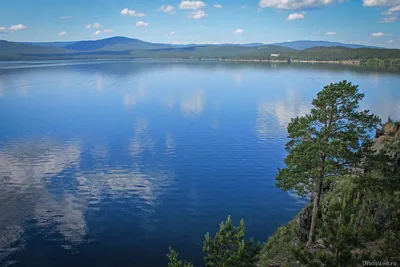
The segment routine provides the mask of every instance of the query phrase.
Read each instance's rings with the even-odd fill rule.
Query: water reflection
[[[293,87],[289,87],[284,91],[284,95],[279,99],[274,99],[270,101],[262,101],[257,104],[256,132],[261,140],[266,140],[272,136],[276,135],[277,131],[281,133],[283,129],[284,132],[291,119],[300,116],[304,115],[310,111],[311,107],[311,103],[304,100],[299,90],[294,89]],[[274,125],[273,121],[277,121],[279,125]]]
[[[185,93],[182,97],[180,104],[181,109],[184,114],[188,115],[190,114],[199,115],[202,113],[204,106],[205,102],[204,95],[203,91],[199,90],[196,90],[192,95],[188,95],[188,93]]]
[[[0,189],[0,252],[4,250],[4,254],[0,254],[0,260],[16,248],[12,245],[19,240],[24,231],[24,222],[28,219],[37,221],[38,225],[45,227],[55,224],[56,231],[63,235],[66,240],[76,243],[81,241],[86,231],[86,223],[83,216],[82,208],[73,196],[68,194],[61,198],[56,198],[48,189],[48,185],[54,177],[64,179],[61,174],[64,170],[77,165],[79,161],[80,149],[79,145],[73,142],[66,144],[59,144],[46,139],[37,141],[13,141],[0,148],[0,176],[3,180]]]
[[[238,73],[234,75],[234,80],[236,85],[239,87],[242,85],[243,81],[243,77],[241,73]]]
[[[175,148],[175,144],[173,136],[169,133],[166,136],[165,145],[167,149],[168,154],[171,154]]]
[[[87,173],[83,173],[77,178],[78,184],[79,196],[87,199],[91,205],[97,204],[98,205],[102,199],[109,201],[112,199],[117,200],[123,200],[139,198],[141,199],[136,201],[136,207],[149,210],[149,206],[144,206],[144,204],[150,205],[154,209],[156,198],[161,191],[160,190],[166,187],[171,181],[172,174],[167,171],[146,170],[141,168],[128,169],[122,168],[110,168],[104,171],[94,171]]]
[[[147,86],[144,84],[139,82],[135,87],[135,85],[131,85],[137,90],[133,91],[125,92],[124,99],[124,104],[127,108],[131,108],[137,104],[139,100],[144,100],[146,96],[148,90],[148,86]]]
[[[4,86],[2,81],[0,78],[0,98],[4,95],[5,91],[4,93]]]
[[[304,203],[274,187],[273,177],[285,154],[286,128],[291,118],[308,113],[314,94],[327,83],[346,79],[360,85],[360,90],[366,93],[364,107],[384,117],[390,114],[400,116],[399,76],[368,70],[358,70],[330,67],[214,62],[166,62],[148,61],[142,63],[128,62],[87,63],[79,65],[62,65],[50,68],[1,69],[0,77],[0,265],[20,259],[18,255],[37,255],[41,248],[29,244],[29,239],[52,240],[47,246],[71,250],[88,249],[76,258],[64,253],[62,259],[75,260],[76,266],[86,266],[82,258],[93,260],[87,250],[98,252],[96,260],[120,260],[123,265],[131,264],[132,257],[142,260],[136,266],[164,266],[166,249],[169,244],[185,244],[189,234],[191,244],[201,244],[204,232],[214,229],[215,224],[229,214],[236,218],[244,217],[253,236],[263,241],[277,226],[290,220]],[[115,244],[115,250],[101,251],[96,242],[108,243],[111,238]],[[201,250],[195,249],[189,252],[202,260]],[[275,224],[267,224],[272,216],[276,219]],[[21,97],[20,90],[25,86],[26,95]],[[57,80],[62,81],[63,87],[57,87]],[[260,214],[261,208],[269,211]],[[236,90],[237,86],[247,90]],[[256,227],[256,223],[267,226]]]

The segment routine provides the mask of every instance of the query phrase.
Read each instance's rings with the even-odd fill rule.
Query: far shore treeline
[[[47,60],[70,59],[136,59],[143,58],[166,59],[183,59],[202,60],[206,59],[223,60],[247,60],[293,62],[312,62],[339,63],[357,65],[365,65],[400,66],[400,49],[391,49],[368,47],[355,47],[338,46],[334,44],[323,46],[320,42],[315,44],[305,49],[296,49],[285,46],[287,44],[275,44],[271,45],[259,44],[231,44],[209,45],[181,45],[152,43],[124,37],[114,37],[93,41],[64,42],[56,43],[19,43],[0,40],[0,61],[27,60]]]

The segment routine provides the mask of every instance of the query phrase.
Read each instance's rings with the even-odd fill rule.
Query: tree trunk
[[[319,181],[316,193],[314,196],[313,207],[312,215],[311,226],[309,232],[308,241],[306,246],[309,247],[313,244],[315,239],[314,232],[314,231],[316,227],[316,222],[319,208],[321,195],[322,193],[323,181],[322,176]]]

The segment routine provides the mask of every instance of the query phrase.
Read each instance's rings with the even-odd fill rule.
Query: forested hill
[[[19,43],[0,40],[0,60],[26,60],[49,59],[92,59],[135,58],[169,58],[192,59],[259,60],[297,61],[295,60],[318,61],[341,61],[350,60],[359,63],[376,63],[388,65],[400,65],[400,49],[394,49],[373,48],[365,47],[355,48],[340,46],[317,46],[301,50],[288,47],[286,45],[242,44],[200,45],[193,44],[189,45],[161,44],[146,42],[141,40],[122,37],[114,37],[93,41],[87,41],[59,43]]]

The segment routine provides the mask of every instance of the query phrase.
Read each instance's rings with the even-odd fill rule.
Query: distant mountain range
[[[293,41],[289,42],[273,43],[272,45],[282,46],[298,50],[302,50],[315,47],[337,47],[356,48],[371,48],[382,49],[382,47],[353,44],[349,44],[337,42],[321,41]]]
[[[135,39],[116,36],[118,37],[113,37],[99,40],[91,41],[81,41],[59,42],[27,42],[24,44],[28,44],[51,47],[68,48],[74,49],[82,51],[87,51],[87,49],[91,48],[90,50],[101,48],[110,45],[122,44],[135,45],[139,44],[142,48],[144,44],[144,46],[146,47],[150,46],[167,47],[176,47],[199,46],[195,44],[180,45],[176,44],[155,44]],[[300,41],[295,41],[275,43],[270,44],[260,43],[236,44],[218,44],[224,46],[234,46],[255,47],[269,45],[273,45],[286,47],[298,50],[302,50],[314,47],[333,47],[337,46],[351,48],[382,48],[382,47],[362,45],[356,44],[349,44],[337,42],[321,41],[316,41],[302,40]]]
[[[299,41],[268,44],[259,43],[239,44],[190,44],[186,45],[172,44],[153,43],[131,38],[121,37],[113,37],[91,41],[61,42],[18,43],[0,40],[0,60],[21,60],[44,59],[51,59],[116,58],[195,58],[199,59],[208,58],[233,59],[260,59],[264,60],[273,59],[286,60],[290,59],[309,60],[351,60],[377,58],[383,58],[388,59],[400,58],[400,50],[341,43],[322,41]]]

